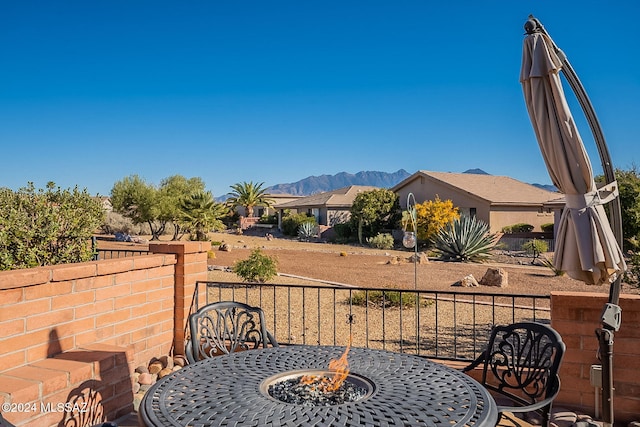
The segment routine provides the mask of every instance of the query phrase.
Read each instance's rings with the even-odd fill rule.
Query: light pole
[[[414,290],[417,290],[417,263],[418,257],[417,226],[417,218],[416,201],[413,193],[408,193],[406,206],[407,212],[404,223],[404,231],[402,243],[405,248],[414,248]],[[407,231],[407,226],[409,222],[411,225],[412,231]]]
[[[407,248],[414,248],[414,254],[413,258],[414,268],[414,289],[415,293],[416,331],[416,353],[420,355],[419,347],[420,343],[419,324],[420,320],[419,309],[419,296],[417,292],[417,263],[418,259],[417,214],[416,201],[413,193],[409,193],[407,197],[406,210],[407,208],[406,215],[403,215],[403,226],[404,232],[402,242],[403,246]],[[409,223],[410,223],[412,231],[407,230]]]

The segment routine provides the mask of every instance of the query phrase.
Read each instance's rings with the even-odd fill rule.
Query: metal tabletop
[[[340,358],[345,347],[319,346],[289,346],[240,352],[208,359],[187,366],[163,378],[148,390],[140,406],[140,418],[148,426],[354,426],[494,426],[497,421],[496,404],[484,387],[464,373],[417,356],[373,349],[351,348],[348,358],[350,371],[371,381],[375,389],[370,396],[361,400],[332,406],[304,406],[285,403],[265,395],[260,391],[262,382],[275,375],[299,369],[319,370],[326,369],[330,360]]]

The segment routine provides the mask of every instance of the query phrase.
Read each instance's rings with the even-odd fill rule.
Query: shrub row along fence
[[[469,361],[479,355],[493,325],[525,321],[550,322],[550,296],[504,295],[470,292],[449,292],[386,290],[373,288],[348,288],[344,287],[270,284],[253,284],[222,282],[197,282],[194,303],[195,308],[215,301],[235,301],[261,307],[265,312],[267,327],[282,345],[306,344],[311,345],[346,345],[395,351],[442,359]],[[205,301],[198,300],[202,287],[206,287]]]

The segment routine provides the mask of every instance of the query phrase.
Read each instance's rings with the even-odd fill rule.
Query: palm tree
[[[223,204],[214,202],[211,192],[197,191],[182,199],[180,206],[182,213],[182,221],[185,227],[195,233],[195,240],[199,241],[203,241],[207,240],[207,231],[211,229],[220,229],[225,228],[221,220],[227,213],[227,209]]]
[[[242,182],[230,186],[233,191],[230,198],[227,199],[227,203],[234,208],[240,206],[246,208],[247,217],[253,217],[254,207],[258,205],[262,205],[268,208],[272,205],[273,200],[268,198],[266,194],[266,189],[261,188],[264,183]]]

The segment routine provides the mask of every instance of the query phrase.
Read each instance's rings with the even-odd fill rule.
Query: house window
[[[471,208],[469,208],[469,216],[472,218],[476,217],[477,209],[473,207]]]

